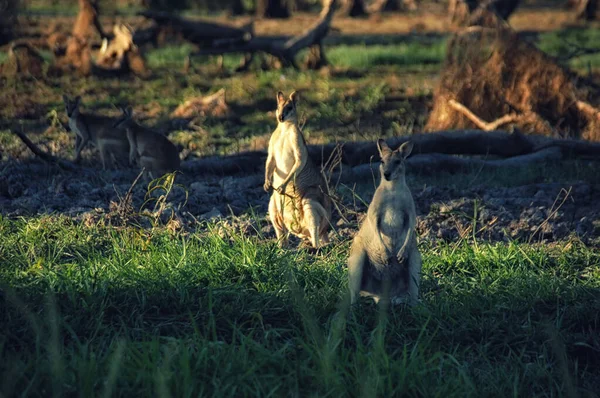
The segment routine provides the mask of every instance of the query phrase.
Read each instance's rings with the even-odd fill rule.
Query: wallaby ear
[[[67,95],[63,94],[62,97],[63,100],[65,104],[68,104],[69,102],[69,97]]]
[[[413,149],[414,145],[412,141],[408,141],[404,143],[396,150],[400,155],[401,155],[403,159],[406,159],[411,153]]]
[[[76,96],[74,100],[75,106],[79,106],[81,100],[81,96]]]
[[[293,103],[295,106],[299,99],[299,95],[297,91],[293,91],[290,95],[290,99]]]
[[[387,145],[386,141],[381,138],[377,140],[377,147],[381,158],[386,157],[384,156],[389,156],[392,152],[388,145]]]
[[[277,94],[277,101],[278,105],[285,102],[285,97],[284,95],[280,90]]]
[[[129,106],[125,109],[125,113],[128,117],[132,117],[133,113],[132,107],[130,106]]]

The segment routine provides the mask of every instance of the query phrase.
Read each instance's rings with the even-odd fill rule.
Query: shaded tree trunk
[[[359,17],[368,15],[364,2],[364,0],[348,0],[346,3],[344,8],[342,12],[345,15],[352,17]]]
[[[576,18],[581,20],[592,21],[598,19],[598,13],[600,6],[600,0],[574,0],[569,2],[569,5],[574,9],[576,14]]]
[[[481,25],[485,27],[486,23],[481,23],[486,19],[488,15],[495,15],[501,20],[506,21],[519,5],[521,0],[449,0],[448,13],[452,22],[458,25]]]
[[[245,9],[243,5],[242,0],[233,0],[230,9],[230,14],[236,16],[245,14]]]
[[[405,10],[413,11],[417,9],[417,5],[416,0],[376,0],[369,10],[372,13],[379,13],[392,11]]]
[[[17,23],[17,12],[19,4],[19,0],[2,0],[0,3],[0,45],[10,42],[14,37],[14,29]]]
[[[256,12],[256,16],[262,18],[277,18],[284,19],[290,17],[290,13],[284,0],[257,0]]]

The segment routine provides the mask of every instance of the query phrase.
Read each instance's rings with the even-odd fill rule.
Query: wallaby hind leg
[[[272,194],[270,199],[269,206],[269,215],[276,234],[279,246],[282,247],[286,246],[288,238],[287,233],[285,226],[282,221],[278,211],[276,202],[277,200],[276,195]]]
[[[110,160],[110,154],[107,147],[105,146],[100,146],[99,151],[100,156],[103,170],[106,170],[106,163],[109,158]]]
[[[409,303],[411,305],[417,304],[419,300],[418,296],[420,283],[422,262],[421,256],[418,250],[415,247],[409,255],[408,285]]]
[[[302,206],[303,206],[304,219],[305,225],[308,230],[310,234],[310,239],[311,243],[314,248],[319,248],[319,240],[321,228],[321,224],[326,221],[324,217],[325,213],[325,210],[320,203],[312,199],[303,200]]]
[[[153,158],[147,157],[140,157],[138,161],[140,166],[140,167],[145,168],[144,174],[144,178],[149,181],[151,181],[157,178],[156,174],[153,169],[154,167]]]
[[[348,260],[349,289],[350,293],[350,300],[352,304],[356,301],[360,293],[364,268],[368,259],[367,254],[363,247],[362,243],[354,241],[352,245],[350,254]],[[355,238],[356,240],[361,238]]]

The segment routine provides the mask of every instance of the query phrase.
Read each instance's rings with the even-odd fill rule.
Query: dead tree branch
[[[492,122],[486,122],[477,116],[466,107],[460,103],[450,98],[449,104],[452,108],[461,113],[470,120],[478,127],[482,130],[487,131],[497,130],[501,126],[515,121],[520,117],[516,114],[508,114],[501,117]]]
[[[335,8],[336,0],[329,0],[322,11],[319,20],[302,34],[289,38],[257,37],[253,37],[245,43],[234,45],[203,48],[198,52],[192,55],[210,55],[230,53],[254,53],[261,52],[269,54],[279,59],[282,64],[291,66],[298,68],[295,58],[297,54],[301,49],[317,46],[319,50],[318,53],[322,61],[314,63],[322,65],[325,61],[322,43],[329,31]],[[242,70],[247,69],[250,58],[238,69]]]

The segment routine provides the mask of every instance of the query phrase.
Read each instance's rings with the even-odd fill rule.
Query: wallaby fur
[[[380,171],[381,181],[368,208],[367,215],[353,241],[348,262],[350,299],[353,304],[359,295],[371,297],[377,302],[381,299],[389,300],[394,304],[407,302],[412,305],[417,304],[419,288],[421,267],[421,257],[417,247],[415,228],[416,218],[414,201],[405,180],[405,159],[410,155],[413,145],[410,141],[405,143],[392,152],[384,140],[379,139],[377,143],[381,159]]]
[[[145,168],[145,174],[153,179],[161,176],[166,173],[175,171],[180,168],[180,161],[178,149],[175,146],[168,138],[159,133],[140,125],[133,120],[132,110],[129,106],[127,109],[122,109],[123,114],[119,121],[115,124],[115,127],[126,129],[126,135],[129,142],[129,161],[132,166],[136,164],[141,168]]]
[[[114,128],[115,120],[108,117],[82,113],[80,110],[81,97],[78,96],[72,100],[67,96],[63,95],[69,126],[76,136],[75,162],[79,162],[81,158],[81,152],[89,142],[99,150],[103,168],[105,169],[109,160],[116,166],[126,164],[127,157],[129,152],[129,144],[124,129]]]
[[[294,91],[287,100],[281,91],[277,93],[277,109],[276,113],[278,124],[270,139],[266,165],[264,189],[268,192],[271,188],[275,188],[270,199],[269,208],[269,214],[279,242],[281,246],[287,244],[288,231],[303,239],[308,238],[314,248],[318,248],[321,243],[328,243],[328,237],[327,233],[331,216],[331,201],[329,197],[326,182],[320,171],[309,156],[304,136],[298,125],[296,107],[298,96]]]

